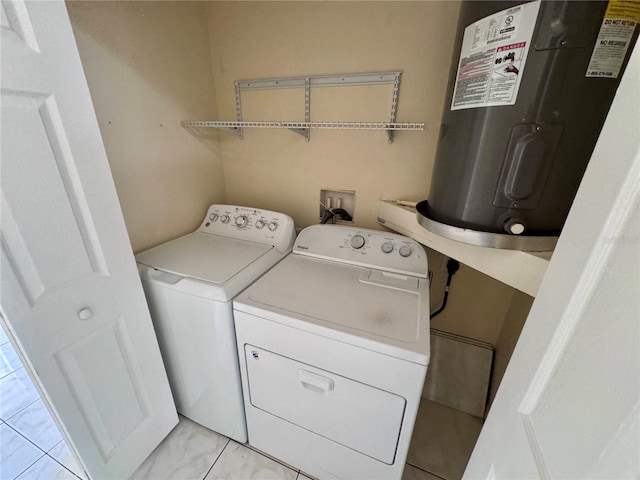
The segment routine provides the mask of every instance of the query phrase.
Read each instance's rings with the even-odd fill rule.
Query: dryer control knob
[[[270,231],[276,231],[278,229],[278,225],[275,221],[268,223],[268,227]]]
[[[210,220],[210,221],[214,222],[218,220],[219,216],[217,213],[212,213],[209,218]]]
[[[229,215],[222,215],[221,218],[221,222],[226,224],[227,223],[231,220],[230,219]]]
[[[265,224],[266,223],[262,220],[258,220],[255,224],[255,227],[258,229],[260,229],[264,228]]]
[[[236,217],[235,222],[236,226],[240,228],[244,228],[248,223],[248,217],[245,215],[240,216]]]
[[[365,244],[365,238],[361,235],[357,234],[352,237],[350,241],[350,244],[353,248],[358,249],[362,248]]]
[[[389,253],[393,251],[393,244],[390,242],[385,242],[381,247],[382,252],[385,253]]]
[[[399,252],[400,256],[404,257],[408,257],[412,254],[412,250],[410,246],[406,245],[403,245],[399,250]]]

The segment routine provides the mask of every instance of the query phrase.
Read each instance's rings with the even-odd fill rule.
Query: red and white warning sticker
[[[484,18],[466,27],[463,40],[451,107],[454,110],[515,104],[540,5],[539,0],[529,3],[518,5]]]

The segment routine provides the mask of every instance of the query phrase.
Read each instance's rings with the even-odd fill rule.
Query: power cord
[[[448,278],[445,287],[443,301],[441,307],[430,315],[430,319],[432,319],[441,313],[445,308],[447,303],[449,292],[449,287],[450,287],[453,275],[459,270],[459,262],[453,259],[449,259],[447,263]]]

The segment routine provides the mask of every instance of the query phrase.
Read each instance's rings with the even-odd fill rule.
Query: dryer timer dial
[[[353,248],[358,249],[362,248],[365,244],[365,239],[362,235],[356,234],[350,240],[350,244]]]

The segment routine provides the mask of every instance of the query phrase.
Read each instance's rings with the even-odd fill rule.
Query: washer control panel
[[[314,225],[304,229],[298,236],[294,246],[293,253],[342,262],[413,275],[426,278],[428,269],[426,252],[420,244],[410,238],[397,234],[373,230],[334,225]]]
[[[262,243],[271,244],[280,250],[284,251],[290,248],[291,239],[295,237],[295,230],[293,220],[287,215],[282,213],[242,206],[224,205],[215,204],[210,206],[198,232],[220,235]]]

